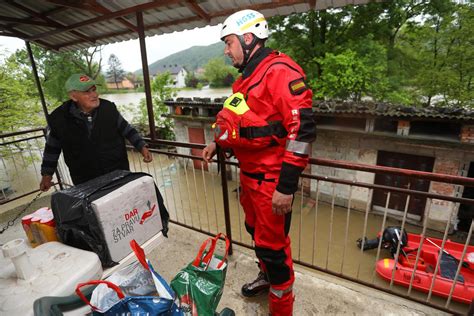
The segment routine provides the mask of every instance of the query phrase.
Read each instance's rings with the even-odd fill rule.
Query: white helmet
[[[246,33],[250,33],[254,34],[257,38],[262,39],[268,39],[268,24],[264,17],[261,13],[254,10],[245,9],[234,13],[227,18],[224,22],[221,31],[221,40],[228,35],[233,34],[240,36]]]

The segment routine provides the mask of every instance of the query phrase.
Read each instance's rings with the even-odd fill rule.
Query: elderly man
[[[152,161],[152,156],[138,132],[124,119],[118,111],[114,103],[100,98],[96,89],[96,82],[86,75],[82,74],[73,74],[67,80],[65,86],[70,98],[51,113],[48,119],[49,131],[43,157],[41,168],[42,179],[40,185],[40,190],[48,191],[52,184],[52,176],[56,169],[58,160],[62,150],[74,184],[79,184],[114,170],[129,170],[129,165],[125,143],[125,137],[141,153],[147,163]]]

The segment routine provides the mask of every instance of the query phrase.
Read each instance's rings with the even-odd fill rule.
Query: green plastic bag
[[[223,292],[227,268],[227,256],[230,243],[226,236],[221,233],[212,238],[209,238],[203,242],[195,259],[178,273],[171,282],[170,284],[179,299],[181,309],[185,315],[196,316],[214,316],[217,307]],[[224,239],[226,244],[224,256],[214,254],[217,242],[220,240],[220,236]],[[206,249],[209,244],[209,250]]]

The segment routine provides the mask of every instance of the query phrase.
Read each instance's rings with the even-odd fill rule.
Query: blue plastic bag
[[[87,304],[91,306],[93,315],[104,315],[108,316],[125,315],[139,316],[152,315],[175,316],[182,316],[183,314],[174,301],[175,294],[165,280],[155,271],[150,263],[145,257],[143,250],[133,239],[130,244],[137,257],[138,261],[117,272],[116,278],[113,274],[109,279],[115,280],[118,284],[105,280],[94,280],[76,285],[76,294]],[[98,285],[93,293],[90,301],[83,295],[80,289],[89,285]],[[145,295],[136,295],[138,292]]]

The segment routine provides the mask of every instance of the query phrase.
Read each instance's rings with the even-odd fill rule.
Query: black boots
[[[262,294],[267,293],[270,287],[270,282],[268,281],[266,276],[264,272],[260,271],[257,277],[253,282],[247,283],[242,286],[241,292],[243,296],[248,297],[253,297]]]

